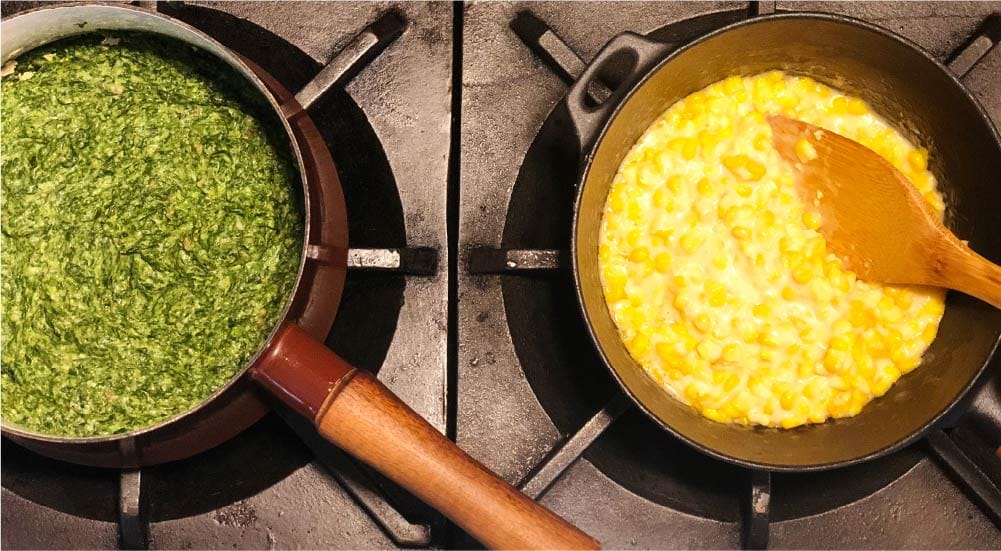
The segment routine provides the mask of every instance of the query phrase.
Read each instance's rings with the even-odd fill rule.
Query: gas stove
[[[991,17],[1001,3],[549,2],[503,3],[139,2],[193,25],[260,65],[290,90],[316,99],[308,110],[330,148],[344,187],[349,216],[351,271],[328,344],[349,361],[370,370],[437,428],[490,468],[601,541],[606,548],[782,547],[893,548],[932,547],[996,548],[1001,540],[1001,463],[993,452],[1001,440],[1001,362],[995,361],[985,382],[956,416],[922,442],[881,459],[838,471],[798,475],[747,471],[702,455],[670,437],[630,405],[601,366],[577,310],[566,258],[572,187],[578,162],[561,102],[568,85],[605,41],[626,29],[680,42],[753,15],[778,10],[811,10],[841,13],[879,24],[910,38],[952,66],[1001,124],[1001,47],[1001,23]],[[10,548],[307,548],[474,547],[478,544],[407,494],[317,438],[311,427],[277,405],[274,412],[233,440],[187,460],[130,471],[85,468],[48,460],[3,440],[2,546]],[[36,3],[4,2],[4,17]]]

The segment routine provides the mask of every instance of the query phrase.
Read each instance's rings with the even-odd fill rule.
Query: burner
[[[249,429],[224,444],[189,459],[143,469],[142,491],[156,498],[150,500],[149,520],[154,522],[199,514],[232,504],[255,494],[281,480],[310,461],[313,455],[275,415],[268,415]],[[43,457],[3,439],[2,453],[4,457],[3,486],[28,500],[65,513],[108,522],[116,522],[118,518],[119,471],[67,464]],[[199,488],[201,499],[191,499],[190,492],[191,487]]]
[[[772,1],[739,6],[682,7],[678,5],[632,4],[626,6],[525,4],[466,8],[465,41],[494,45],[468,54],[463,78],[478,84],[463,93],[463,166],[471,166],[464,178],[464,224],[460,231],[460,246],[466,246],[466,278],[461,283],[460,333],[466,331],[460,349],[459,376],[460,400],[460,442],[521,482],[520,487],[616,547],[635,546],[640,539],[686,546],[696,541],[718,546],[742,545],[753,549],[768,545],[770,531],[779,545],[810,546],[830,534],[828,545],[838,547],[914,545],[918,541],[950,542],[948,522],[918,522],[921,534],[898,532],[924,514],[924,507],[900,507],[903,497],[923,490],[934,497],[943,517],[961,515],[967,521],[958,537],[972,547],[984,546],[998,521],[999,493],[954,445],[946,432],[934,431],[927,440],[880,459],[842,469],[812,473],[772,473],[746,470],[701,454],[675,438],[631,405],[600,360],[580,315],[569,265],[571,217],[579,164],[576,141],[562,100],[566,86],[587,66],[574,50],[592,53],[619,31],[647,32],[654,21],[675,22],[647,33],[662,42],[680,44],[727,24],[776,9]],[[928,25],[924,16],[899,14],[887,4],[868,4],[856,14],[854,4],[833,3],[819,9],[870,19],[895,29],[906,23],[905,33],[943,56],[961,45],[977,23]],[[970,67],[998,40],[990,31],[980,30],[968,40],[961,56]],[[861,518],[882,518],[895,529],[871,537],[852,530]],[[506,17],[521,44],[490,28],[489,20]],[[960,494],[928,459],[930,452],[956,480],[966,492]],[[609,90],[595,87],[588,93],[599,100]],[[481,399],[503,392],[504,399],[493,402]],[[500,75],[492,75],[487,67],[504,67]],[[510,420],[507,425],[483,421],[498,418]],[[997,98],[995,82],[985,97]],[[490,452],[491,446],[519,454]],[[496,122],[507,114],[499,132]]]
[[[505,307],[515,348],[526,376],[544,409],[561,432],[572,434],[621,390],[604,367],[591,343],[579,311],[569,269],[542,277],[509,277],[502,280]],[[618,419],[583,455],[605,474],[640,496],[687,513],[724,521],[739,521],[747,483],[746,471],[700,453],[671,436],[639,411],[632,411]],[[569,236],[578,160],[572,149],[573,131],[567,120],[562,103],[553,110],[529,148],[512,191],[502,247],[569,250]],[[830,473],[774,476],[773,498],[782,505],[772,510],[778,519],[816,514],[859,499],[883,487],[913,467],[921,455],[914,452],[902,452],[886,458]],[[662,39],[686,39],[707,32],[706,25],[722,25],[745,16],[744,12],[721,12],[678,22],[650,33]]]
[[[447,27],[429,7],[403,7],[402,13],[383,3],[329,8],[333,15],[305,39],[293,43],[285,39],[300,34],[295,15],[274,4],[235,4],[211,7],[159,2],[158,11],[191,24],[262,67],[290,91],[312,86],[312,97],[304,102],[336,164],[349,214],[349,271],[337,316],[325,343],[354,365],[389,378],[387,383],[437,426],[444,423],[443,391],[433,392],[437,380],[445,378],[433,361],[445,348],[443,328],[425,322],[444,316],[444,307],[427,302],[445,291],[445,278],[434,277],[438,272],[438,250],[446,241],[436,236],[436,205],[426,197],[430,184],[445,188],[446,158],[415,160],[412,152],[396,152],[399,141],[447,119],[447,100],[437,112],[429,108],[426,119],[401,130],[387,122],[386,87],[371,88],[372,75],[354,79],[375,57],[417,19],[406,47],[395,48],[394,64],[419,50],[427,70],[441,68],[441,55],[451,51]],[[88,468],[46,459],[3,439],[4,541],[30,547],[58,547],[77,518],[119,523],[119,546],[131,547],[152,544],[209,548],[227,540],[225,526],[259,527],[268,534],[285,534],[285,546],[318,547],[331,536],[309,528],[314,513],[300,512],[304,480],[315,480],[311,493],[352,522],[355,529],[337,535],[346,546],[427,545],[432,539],[427,521],[435,516],[392,483],[374,475],[316,436],[313,427],[276,404],[276,411],[228,442],[188,459],[133,471]],[[401,364],[398,336],[420,344],[404,345],[410,354],[421,354],[426,367]],[[335,44],[333,59],[324,67],[302,49],[315,50],[320,43],[326,53]],[[415,99],[408,88],[397,87],[393,99],[400,108]],[[4,14],[38,6],[34,3],[4,4]],[[432,247],[407,247],[409,230]],[[57,530],[40,532],[36,526],[51,519]],[[415,307],[423,309],[423,318],[416,324],[413,313],[401,321]],[[20,506],[15,495],[42,507]],[[447,151],[447,134],[444,143],[427,148]],[[447,99],[447,84],[435,93]],[[400,368],[409,370],[406,378],[398,381]],[[96,535],[107,529],[90,523]],[[102,538],[89,545],[107,545]]]
[[[255,426],[247,435],[193,458],[144,470],[143,491],[151,492],[160,511],[152,510],[150,520],[168,519],[200,513],[230,504],[278,481],[311,460],[311,455],[286,426],[272,418]],[[349,211],[358,214],[348,217],[352,244],[358,246],[378,244],[400,247],[405,244],[401,202],[392,173],[380,143],[363,112],[342,88],[328,92],[312,106],[311,117],[328,122],[321,133],[335,159]],[[405,284],[403,275],[377,275],[355,272],[349,274],[337,319],[326,342],[358,366],[378,373],[396,329]],[[178,12],[163,11],[190,23],[225,43],[252,44],[255,52],[270,52],[265,59],[289,78],[283,83],[287,89],[300,89],[305,75],[316,74],[321,68],[299,49],[253,23],[202,7],[182,7]],[[117,471],[109,477],[72,467],[82,485],[60,496],[86,495],[102,503],[100,520],[115,520],[117,504],[108,519],[105,502],[114,504],[118,490]],[[53,500],[22,494],[47,485],[20,484],[10,488],[23,496],[67,513],[90,508],[72,500]],[[190,500],[184,492],[191,484],[206,491],[204,500]],[[103,500],[92,483],[112,481],[101,485],[112,492]],[[60,472],[51,467],[34,473],[39,477]],[[29,454],[6,442],[5,448],[11,448],[13,456]],[[253,457],[256,461],[233,461],[239,457]],[[235,49],[239,54],[250,57],[251,52]],[[234,37],[254,37],[249,43]],[[4,474],[11,470],[5,462]]]

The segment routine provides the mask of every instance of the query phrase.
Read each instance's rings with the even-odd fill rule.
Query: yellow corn
[[[816,230],[820,228],[821,224],[821,218],[819,214],[815,212],[810,211],[803,214],[802,220],[805,226],[811,230]]]
[[[777,71],[754,77],[731,77],[688,97],[653,124],[641,144],[626,156],[608,194],[598,254],[605,298],[630,350],[658,383],[677,390],[681,399],[712,420],[745,424],[761,422],[786,428],[857,414],[872,397],[886,393],[895,380],[920,365],[920,352],[935,338],[943,297],[858,280],[829,249],[819,230],[823,222],[812,204],[799,201],[793,168],[779,162],[765,117],[778,111],[836,130],[878,152],[900,169],[938,214],[944,207],[933,176],[927,172],[928,151],[915,147],[873,115],[863,100],[845,96],[807,77],[788,77]],[[813,161],[818,152],[808,138],[795,142],[794,153],[802,163]]]
[[[794,152],[801,163],[807,163],[817,158],[817,152],[813,145],[806,138],[802,138],[794,145]]]
[[[654,261],[654,266],[657,271],[663,273],[667,273],[670,267],[671,263],[671,257],[668,253],[664,252],[660,252],[655,256]]]
[[[650,259],[650,250],[646,247],[637,247],[631,251],[629,255],[629,259],[634,262],[644,262]]]

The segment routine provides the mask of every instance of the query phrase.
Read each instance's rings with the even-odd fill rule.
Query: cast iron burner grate
[[[344,358],[363,369],[379,373],[397,329],[407,276],[434,276],[438,270],[438,250],[430,247],[407,247],[406,223],[400,193],[381,141],[361,108],[342,87],[388,46],[408,26],[401,13],[389,9],[345,45],[323,68],[296,46],[252,22],[211,8],[177,3],[151,3],[149,7],[193,25],[259,65],[290,90],[301,90],[297,97],[316,122],[335,160],[349,213],[349,271],[339,312],[326,342]],[[146,548],[149,544],[149,524],[214,512],[220,524],[244,526],[256,520],[254,511],[241,505],[243,500],[285,479],[316,458],[398,546],[425,546],[431,542],[431,525],[439,518],[408,494],[318,438],[312,426],[275,402],[275,411],[243,433],[220,446],[186,460],[134,470],[121,471],[83,467],[43,458],[3,438],[3,487],[34,503],[85,519],[118,523],[120,548]],[[45,531],[29,517],[18,519],[16,512],[4,521],[17,522],[24,530]],[[292,516],[300,503],[284,503]]]
[[[568,258],[573,198],[579,160],[573,146],[573,132],[562,101],[548,116],[526,154],[510,197],[501,248],[473,248],[468,256],[468,273],[508,275],[501,282],[507,320],[516,354],[535,395],[560,433],[572,435],[554,448],[520,483],[522,490],[538,499],[581,455],[618,484],[651,501],[682,512],[719,521],[741,522],[744,547],[767,548],[770,521],[796,519],[828,511],[870,495],[908,473],[926,454],[916,445],[876,460],[833,471],[799,474],[750,471],[710,458],[677,440],[632,406],[604,368],[587,335],[583,319],[579,315]],[[940,429],[928,436],[925,448],[938,457],[974,501],[1001,527],[1001,495],[982,469]],[[555,74],[570,85],[585,67],[585,63],[551,28],[530,11],[520,12],[510,23],[512,30]],[[755,5],[748,10],[719,11],[681,20],[648,33],[653,39],[680,45],[732,22],[775,10],[774,2]],[[959,76],[968,75],[1001,35],[1001,18],[992,17],[951,57],[950,68]],[[589,91],[593,97],[607,96],[608,90],[600,87]],[[1001,427],[1001,417],[995,416],[986,426]]]

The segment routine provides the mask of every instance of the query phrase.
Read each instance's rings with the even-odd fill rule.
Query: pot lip
[[[619,99],[588,148],[582,151],[573,208],[571,235],[571,264],[578,307],[584,319],[588,334],[605,366],[625,395],[648,417],[673,436],[711,457],[748,469],[781,472],[806,472],[827,470],[862,463],[897,451],[920,438],[955,407],[978,381],[1001,343],[1001,328],[996,330],[993,344],[975,373],[947,405],[915,430],[889,445],[861,456],[815,464],[795,465],[743,459],[726,454],[695,441],[664,421],[632,392],[613,365],[596,331],[585,303],[578,252],[579,244],[578,234],[583,193],[597,149],[604,139],[610,125],[633,95],[669,62],[695,46],[738,28],[781,20],[796,19],[825,21],[859,28],[876,34],[905,46],[943,72],[975,109],[991,135],[997,148],[1001,152],[1001,135],[982,105],[956,75],[916,43],[885,28],[844,15],[815,12],[782,12],[748,18],[722,27],[699,37],[669,52],[632,85],[630,90]],[[751,428],[750,430],[781,430],[766,428]],[[795,430],[809,430],[809,426]]]
[[[301,146],[287,118],[283,116],[281,107],[264,82],[239,54],[219,42],[206,33],[180,20],[159,12],[135,6],[107,4],[83,1],[43,6],[19,12],[0,21],[0,27],[21,17],[43,11],[91,7],[128,12],[136,12],[160,19],[208,42],[227,55],[229,59],[224,59],[214,52],[206,52],[232,67],[238,68],[241,76],[251,83],[272,108],[273,113],[283,126],[290,150],[295,160],[302,195],[303,219],[297,276],[292,287],[288,293],[279,317],[265,339],[255,352],[233,376],[209,395],[193,406],[155,423],[126,432],[107,435],[79,437],[68,435],[56,435],[34,432],[10,423],[0,417],[0,431],[3,435],[27,440],[57,444],[97,445],[137,439],[164,428],[200,411],[236,385],[271,347],[281,328],[288,320],[293,303],[302,290],[302,278],[306,264],[310,230],[310,202],[308,181]],[[52,41],[103,30],[97,27],[78,33],[56,37]],[[162,35],[145,29],[139,32]],[[32,49],[45,45],[41,43]],[[24,50],[19,55],[32,50]]]

